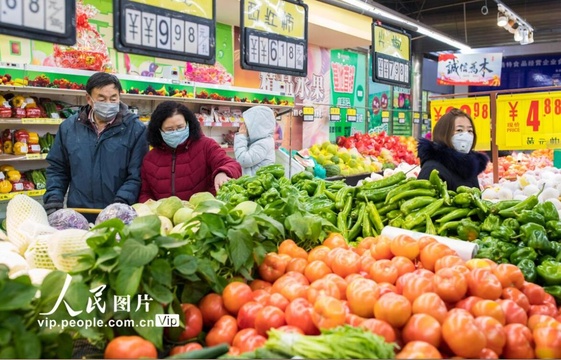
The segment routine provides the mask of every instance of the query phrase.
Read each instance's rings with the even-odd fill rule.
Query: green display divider
[[[559,168],[561,168],[561,150],[554,150],[553,153],[553,163],[554,167]]]

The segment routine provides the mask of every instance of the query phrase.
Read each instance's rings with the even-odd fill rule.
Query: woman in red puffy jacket
[[[141,170],[141,187],[139,202],[144,202],[151,198],[155,200],[175,196],[187,201],[195,193],[208,191],[215,194],[219,187],[231,178],[237,178],[241,176],[241,168],[240,164],[228,156],[223,148],[214,140],[203,134],[199,123],[193,113],[184,105],[179,102],[166,101],[157,106],[152,115],[148,127],[147,135],[149,143],[153,148],[144,158]]]

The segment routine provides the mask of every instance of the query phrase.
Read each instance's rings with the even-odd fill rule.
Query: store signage
[[[215,0],[184,0],[180,1],[160,0],[113,0],[114,12],[114,41],[116,49],[123,52],[186,61],[208,64],[214,64],[215,60],[216,17]]]
[[[314,107],[303,107],[302,110],[303,121],[314,121],[315,110]]]
[[[404,86],[409,87],[411,83],[411,39],[410,35],[404,32],[384,26],[378,24],[375,22],[372,23],[372,65],[373,81],[396,86]]]
[[[499,150],[528,150],[550,148],[561,148],[561,108],[561,91],[556,92],[507,95],[502,95],[497,98],[497,131],[496,140]]]
[[[0,34],[3,34],[65,45],[74,45],[76,42],[76,0],[0,0]],[[20,43],[15,40],[11,46],[12,55],[21,55]]]
[[[356,108],[349,108],[347,109],[346,110],[346,116],[347,122],[357,122],[357,112]]]
[[[432,123],[433,128],[440,118],[442,116],[452,109],[457,108],[469,114],[473,120],[477,136],[477,143],[475,147],[476,150],[490,150],[491,138],[490,102],[489,97],[486,96],[482,97],[476,97],[438,100],[432,100],[430,103],[430,107]]]
[[[308,16],[308,6],[296,0],[241,0],[240,5],[241,45],[241,67],[245,69],[305,77],[307,72],[308,32],[307,24]]]
[[[415,124],[419,124],[420,122],[420,113],[416,112],[414,112],[413,115],[413,123]]]
[[[408,136],[412,136],[412,127],[411,116],[407,116],[405,112],[394,112],[392,120],[393,124],[392,125],[392,135]]]
[[[382,111],[382,115],[381,120],[382,123],[389,123],[390,117],[390,111]]]
[[[341,109],[337,107],[331,107],[330,110],[330,121],[333,122],[339,122],[341,119]]]
[[[502,63],[502,53],[493,53],[463,54],[458,53],[456,54],[443,54],[439,55],[437,69],[437,85],[443,85],[481,86],[500,86]]]

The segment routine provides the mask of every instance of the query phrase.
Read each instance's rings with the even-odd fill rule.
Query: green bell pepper
[[[491,231],[490,235],[494,238],[498,239],[502,241],[511,242],[516,242],[515,238],[516,234],[516,232],[512,229],[503,225],[501,225],[495,229]]]
[[[243,193],[235,193],[230,196],[227,201],[230,206],[234,207],[239,204],[245,201],[248,201],[249,199],[244,191]]]
[[[551,220],[546,223],[546,227],[549,240],[561,240],[561,221],[559,221]]]
[[[259,175],[268,173],[271,174],[277,179],[283,178],[285,174],[285,170],[283,165],[277,164],[272,164],[270,165],[264,166],[260,168],[256,171],[256,175],[259,176]]]
[[[456,190],[456,191],[458,194],[463,193],[470,193],[477,196],[481,196],[481,192],[479,188],[473,187],[463,186],[459,186]]]
[[[324,210],[335,210],[334,203],[325,195],[315,197],[311,198],[306,201],[303,206],[306,211],[315,213]]]
[[[528,259],[522,259],[517,265],[517,266],[521,271],[523,274],[526,281],[529,282],[535,283],[535,282],[537,278],[537,270],[535,264],[532,260]]]
[[[547,237],[547,235],[544,227],[538,224],[532,223],[528,223],[520,226],[520,232],[522,240],[526,245],[536,250],[541,251],[545,253],[550,253],[552,249],[550,242]]]
[[[522,211],[516,213],[516,218],[520,224],[534,223],[540,225],[545,226],[546,222],[544,216],[541,214],[533,210],[520,210]]]
[[[456,230],[459,238],[463,240],[472,241],[478,238],[479,234],[479,226],[475,223],[469,219],[462,219]]]
[[[296,185],[298,189],[305,191],[310,197],[314,194],[318,186],[318,182],[314,180],[306,180],[306,179],[301,181]]]
[[[257,178],[261,183],[265,191],[271,188],[276,182],[274,175],[268,172],[263,173],[259,174],[261,175],[257,175]]]
[[[321,209],[317,214],[334,225],[335,227],[337,224],[337,214],[333,211],[329,209]]]
[[[494,261],[497,263],[504,263],[508,262],[509,256],[517,250],[516,246],[513,244],[497,240],[489,236],[482,239],[475,240],[475,242],[479,247],[478,251],[475,257],[480,258],[486,258]]]
[[[561,303],[561,285],[552,285],[550,286],[544,286],[544,290],[549,294],[553,296],[556,300],[558,304]]]
[[[525,259],[531,260],[533,262],[537,259],[538,255],[536,251],[532,248],[528,247],[524,247],[516,250],[510,255],[510,260],[511,264],[517,265],[519,262]]]
[[[535,206],[533,210],[539,213],[544,217],[546,222],[549,221],[560,221],[559,214],[554,204],[550,201],[545,201]]]
[[[271,203],[280,198],[280,194],[277,189],[274,188],[270,188],[270,189],[261,194],[260,198],[256,201],[259,205],[263,206],[263,207],[268,204]]]
[[[337,180],[333,181],[326,181],[326,189],[328,189],[330,191],[335,192],[342,188],[346,186],[346,184],[344,180]]]
[[[260,180],[256,179],[254,181],[248,182],[246,186],[247,190],[247,194],[252,198],[256,198],[258,197],[265,191]]]
[[[481,226],[481,231],[484,231],[489,233],[495,229],[500,226],[500,219],[498,216],[491,214],[484,221]]]
[[[554,261],[548,260],[540,264],[536,268],[538,275],[543,281],[547,285],[561,285],[561,262]]]
[[[540,264],[547,261],[556,261],[555,257],[551,256],[553,255],[546,254],[546,255],[539,256],[536,262],[538,264]]]
[[[310,180],[314,179],[314,175],[311,173],[307,171],[302,171],[292,176],[290,180],[292,184],[296,184],[303,180]]]
[[[453,198],[452,203],[457,206],[462,207],[469,207],[471,204],[473,198],[471,193],[467,192],[463,192],[465,193],[459,193]]]
[[[514,218],[508,218],[503,221],[502,225],[510,228],[516,232],[518,232],[520,228],[520,223]]]

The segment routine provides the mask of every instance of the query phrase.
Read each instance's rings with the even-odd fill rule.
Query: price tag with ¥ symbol
[[[349,108],[348,107],[346,117],[347,115],[347,121],[350,122],[356,122],[357,120],[357,110],[354,108]]]
[[[330,121],[333,122],[339,122],[341,119],[341,109],[337,107],[331,107],[330,110]]]

